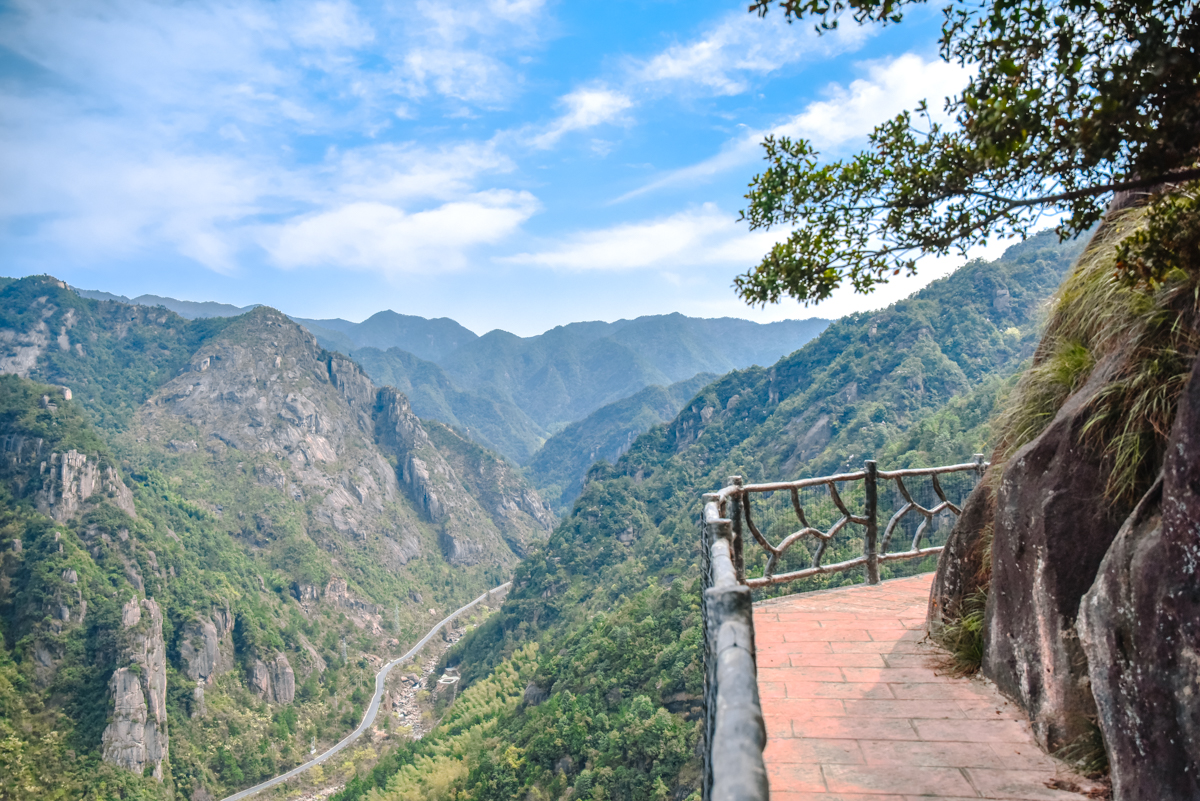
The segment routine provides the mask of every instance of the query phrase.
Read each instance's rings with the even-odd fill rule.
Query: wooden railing
[[[768,801],[768,784],[761,754],[766,740],[757,685],[751,589],[863,567],[868,585],[880,582],[880,563],[917,559],[940,553],[944,546],[926,544],[937,515],[947,513],[958,516],[969,488],[961,487],[961,497],[951,501],[940,477],[966,473],[971,489],[988,466],[980,453],[970,462],[948,466],[880,471],[874,461],[866,461],[861,471],[788,482],[745,484],[741,476],[732,476],[720,491],[705,495],[701,522],[705,674],[704,776],[702,791],[704,801]],[[752,513],[752,496],[769,493],[787,493],[798,528],[772,541]],[[837,536],[852,525],[862,528],[862,553],[829,565],[822,562]],[[834,520],[829,526],[811,526],[801,492],[824,488]],[[745,543],[746,530],[766,555],[761,576],[747,577]],[[810,540],[809,566],[778,572],[790,550]],[[910,514],[922,518],[901,552],[888,550]],[[879,537],[880,487],[892,488],[893,510]],[[933,500],[918,503],[910,484],[927,476]],[[852,496],[861,503],[861,514],[852,513],[846,499]]]

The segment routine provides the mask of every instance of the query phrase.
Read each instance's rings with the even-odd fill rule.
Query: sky
[[[382,309],[429,317],[452,317],[479,334],[498,327],[526,337],[569,322],[677,312],[700,317],[732,316],[762,321],[842,314],[886,305],[961,264],[962,258],[923,262],[920,272],[865,298],[846,291],[813,308],[789,301],[763,308],[747,307],[731,287],[787,230],[753,231],[737,220],[747,185],[762,165],[759,141],[770,132],[810,138],[829,159],[856,153],[874,125],[928,98],[933,109],[967,83],[965,71],[938,58],[939,11],[917,6],[900,26],[862,28],[851,24],[818,36],[809,24],[747,14],[745,0],[421,0],[413,2],[213,0],[0,0],[0,275],[50,274],[81,288],[248,305],[263,302],[299,317],[361,320]]]

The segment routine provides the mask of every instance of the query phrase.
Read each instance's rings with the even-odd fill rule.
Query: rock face
[[[131,517],[136,517],[132,493],[110,465],[100,468],[95,461],[72,450],[65,453],[53,453],[41,467],[44,478],[43,486],[36,496],[36,503],[40,511],[60,522],[75,516],[80,510],[84,502],[97,493],[107,497],[119,508]]]
[[[131,517],[136,517],[132,493],[111,466],[102,466],[94,459],[73,449],[63,453],[45,453],[43,439],[18,435],[0,436],[0,457],[7,472],[13,475],[18,484],[16,488],[19,496],[29,494],[40,512],[61,523],[73,518],[82,511],[84,504],[95,497],[105,497]],[[30,480],[20,477],[20,473],[31,473],[36,466],[37,476]]]
[[[379,444],[394,454],[399,464],[397,472],[414,503],[438,528],[439,544],[447,561],[453,564],[469,565],[478,563],[486,553],[507,549],[496,524],[467,489],[458,473],[431,440],[422,422],[413,413],[406,396],[390,388],[383,388],[378,394],[375,424]]]
[[[162,634],[162,615],[157,603],[150,598],[139,603],[135,596],[122,609],[122,630],[120,636],[119,666],[110,680],[110,690],[113,700],[113,716],[102,736],[103,760],[142,775],[148,766],[158,781],[163,781],[163,765],[168,755],[168,740],[166,706],[166,670],[165,647]]]
[[[1180,401],[1160,479],[1125,523],[1102,563],[1097,579],[1083,600],[1077,627],[1087,656],[1092,687],[1109,756],[1115,798],[1124,801],[1178,801],[1200,798],[1200,575],[1200,390],[1200,365],[1198,361]]]
[[[279,653],[269,667],[274,700],[281,704],[290,704],[294,700],[295,692],[295,682],[294,673],[286,656]]]
[[[987,584],[985,570],[991,566],[983,564],[985,542],[992,532],[995,511],[994,472],[989,468],[968,497],[946,543],[931,589],[928,617],[932,630],[936,631],[938,626],[959,616],[959,610],[964,600],[977,592]]]
[[[285,654],[277,654],[272,662],[266,663],[257,658],[249,665],[248,684],[251,691],[269,702],[288,704],[293,702],[295,695],[295,682],[294,673]]]
[[[234,621],[232,613],[227,609],[215,610],[211,617],[203,617],[185,624],[181,633],[179,649],[180,657],[184,664],[186,675],[194,681],[211,684],[217,676],[233,667],[233,648],[231,636]]]
[[[1065,403],[1049,426],[1038,437],[1015,453],[1006,465],[996,497],[991,588],[987,608],[983,672],[1029,713],[1035,734],[1043,748],[1053,751],[1084,733],[1087,719],[1095,715],[1085,656],[1074,628],[1081,598],[1095,579],[1099,566],[1129,510],[1104,497],[1109,473],[1099,456],[1082,444],[1088,404],[1098,390],[1113,379],[1116,359],[1101,360],[1086,384]]]

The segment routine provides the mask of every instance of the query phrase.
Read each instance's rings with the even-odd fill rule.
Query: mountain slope
[[[774,360],[804,344],[828,324],[823,320],[788,321],[764,325],[733,319],[699,320],[676,314],[605,323],[574,323],[525,339],[495,330],[448,355],[439,363],[460,387],[478,392],[485,390],[515,403],[537,423],[550,431],[582,418],[603,405],[628,396],[648,385],[669,385],[702,372],[722,372],[751,365],[757,359]]]
[[[555,518],[507,461],[476,446],[430,434],[398,391],[376,388],[355,363],[320,348],[310,334],[278,312],[262,306],[238,318],[188,321],[164,309],[84,299],[52,279],[31,277],[0,287],[0,371],[10,373],[0,385],[0,491],[5,516],[0,537],[0,584],[3,588],[0,701],[59,730],[53,742],[30,739],[42,723],[13,731],[21,754],[50,771],[74,750],[81,769],[62,787],[75,798],[101,783],[129,789],[125,797],[202,797],[246,786],[299,761],[310,740],[334,741],[357,722],[371,661],[394,652],[448,609],[503,581],[519,556],[544,539]],[[138,708],[149,710],[152,730],[136,721]]]
[[[665,387],[656,385],[644,388],[635,394],[600,408],[582,420],[570,425],[549,439],[526,466],[526,473],[542,495],[564,514],[582,490],[584,480],[591,465],[598,460],[617,461],[638,436],[658,424],[671,420],[698,391],[717,378],[712,373],[702,373],[687,380]]]
[[[488,799],[526,794],[560,798],[567,788],[615,799],[687,796],[697,785],[698,769],[693,752],[701,676],[696,524],[702,493],[721,485],[728,474],[743,474],[751,481],[819,475],[875,457],[887,468],[963,459],[990,446],[989,411],[1034,347],[1044,302],[1067,272],[1079,244],[1058,245],[1049,234],[1012,248],[994,263],[975,262],[886,310],[842,318],[806,347],[770,367],[733,372],[703,389],[674,420],[639,437],[615,465],[594,467],[570,516],[553,533],[547,545],[522,562],[502,611],[465,639],[447,659],[459,661],[468,687],[531,640],[543,643],[527,697],[542,700],[490,718],[482,753],[463,756],[465,779],[453,785],[459,798]],[[635,757],[622,764],[606,758],[612,740],[627,744],[624,732],[655,720],[661,746],[656,760]],[[822,575],[787,589],[794,591],[862,580],[860,575]],[[827,563],[862,547],[848,535],[826,558]],[[793,525],[784,514],[772,521],[766,498],[759,507],[761,524]],[[435,731],[421,747],[435,750],[445,733]],[[761,569],[761,560],[748,549],[748,570]],[[923,566],[885,567],[884,576]],[[343,799],[364,797],[361,788],[349,788]],[[784,567],[808,561],[798,553]],[[383,774],[371,780],[382,788],[389,779]],[[400,798],[384,789],[379,799]]]
[[[418,358],[412,354],[395,347],[382,351],[371,346],[352,351],[353,357],[376,383],[394,387],[408,396],[417,415],[424,419],[439,421],[463,429],[472,439],[521,463],[527,461],[543,443],[545,435],[542,429],[511,401],[489,397],[484,394],[459,389],[438,365]]]

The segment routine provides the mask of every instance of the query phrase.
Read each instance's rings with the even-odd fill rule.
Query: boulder
[[[1085,733],[1096,711],[1089,684],[1086,659],[1074,627],[1081,600],[1092,584],[1103,558],[1130,509],[1128,505],[1111,501],[1105,494],[1109,473],[1104,460],[1084,442],[1082,429],[1089,417],[1088,406],[1099,390],[1115,379],[1120,359],[1111,356],[1099,362],[1084,386],[1069,398],[1046,429],[1012,456],[1005,466],[997,493],[992,552],[992,578],[986,613],[983,673],[1028,712],[1038,743],[1051,753]]]
[[[987,585],[990,566],[983,563],[986,542],[992,533],[995,511],[994,471],[989,468],[968,497],[939,557],[937,569],[931,589],[927,620],[933,632],[943,623],[957,619],[963,601]]]
[[[1196,574],[1200,567],[1200,364],[1199,360],[1180,399],[1160,478],[1123,525],[1082,604],[1077,627],[1088,662],[1090,676],[1109,759],[1115,799],[1122,801],[1181,801],[1200,798],[1200,577]]]

